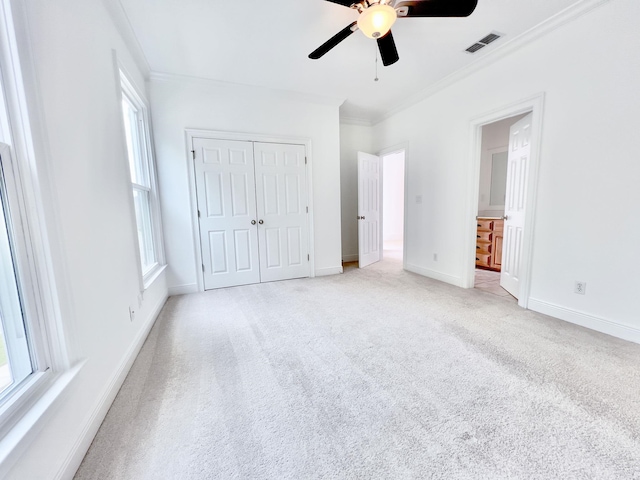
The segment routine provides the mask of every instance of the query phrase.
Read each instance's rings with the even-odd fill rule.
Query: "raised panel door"
[[[510,127],[510,135],[508,157],[504,233],[501,260],[501,278],[500,283],[502,287],[515,297],[519,298],[521,257],[524,233],[526,191],[530,154],[530,142],[532,114],[529,114]]]
[[[205,290],[222,287],[255,283],[260,281],[257,225],[252,225],[252,221],[256,219],[256,207],[253,150],[251,142],[244,142],[199,138],[195,138],[192,145],[195,153],[194,164],[199,228],[202,258],[202,271]]]
[[[380,236],[380,157],[362,152],[358,152],[358,235],[359,257],[359,269],[381,260]]]
[[[262,282],[304,277],[309,276],[307,202],[305,155],[305,147],[301,145],[293,145],[255,142],[254,146],[258,226],[260,261],[260,278]]]

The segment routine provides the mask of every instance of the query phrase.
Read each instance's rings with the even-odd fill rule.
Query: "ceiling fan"
[[[359,14],[358,20],[354,22],[339,32],[308,56],[312,59],[319,59],[357,30],[361,30],[367,37],[376,39],[382,60],[384,66],[388,66],[400,60],[390,28],[397,18],[424,17],[467,17],[475,10],[478,0],[414,0],[410,1],[378,0],[325,0],[347,7],[358,10]]]

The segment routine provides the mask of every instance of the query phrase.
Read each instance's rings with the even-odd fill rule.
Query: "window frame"
[[[0,476],[4,474],[6,459],[27,437],[27,433],[39,423],[44,414],[82,367],[81,363],[71,366],[61,312],[63,301],[57,291],[52,261],[52,249],[58,246],[49,242],[42,191],[48,189],[46,172],[41,172],[36,160],[29,105],[27,99],[10,0],[0,0],[0,153],[5,185],[5,194],[10,217],[8,221],[12,243],[12,258],[14,262],[25,327],[29,341],[29,349],[33,372],[9,390],[0,403],[0,450],[4,456],[0,465]]]
[[[155,158],[153,149],[152,134],[148,103],[145,98],[134,85],[123,66],[116,61],[120,86],[119,91],[120,121],[122,125],[124,158],[127,166],[127,175],[131,188],[131,207],[132,221],[136,234],[136,242],[138,246],[136,250],[137,266],[139,273],[141,293],[147,289],[165,268],[165,257],[162,233],[162,228]],[[140,145],[139,153],[141,161],[145,162],[148,179],[148,185],[134,182],[131,176],[131,162],[126,139],[127,135],[122,104],[126,100],[136,111],[138,123],[137,134]],[[143,271],[141,247],[138,235],[138,222],[135,209],[135,191],[144,192],[148,195],[149,203],[151,238],[155,255],[155,262],[147,269]]]

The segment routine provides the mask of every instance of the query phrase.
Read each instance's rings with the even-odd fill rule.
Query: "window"
[[[12,390],[33,373],[33,369],[28,332],[25,325],[22,303],[22,298],[18,278],[19,271],[16,260],[16,238],[12,213],[9,207],[8,191],[4,173],[6,167],[5,163],[9,154],[5,145],[3,158],[0,158],[0,286],[0,402],[10,394]]]
[[[66,340],[53,268],[50,260],[57,248],[49,243],[47,227],[44,220],[45,202],[40,187],[42,180],[39,176],[31,127],[19,59],[10,1],[0,0],[0,451],[9,456],[20,446],[29,431],[44,420],[44,414],[82,368],[82,363],[71,366],[66,344]],[[0,477],[4,473],[2,461],[0,463]]]
[[[156,188],[154,165],[152,154],[149,124],[147,110],[144,102],[121,71],[122,95],[122,109],[126,143],[133,197],[140,257],[140,263],[142,276],[145,283],[161,265],[161,242],[159,236],[159,212]]]

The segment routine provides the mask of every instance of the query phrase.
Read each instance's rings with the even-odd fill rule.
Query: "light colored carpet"
[[[362,270],[350,269],[343,275],[240,287],[170,298],[159,318],[77,474],[76,479],[465,479],[640,479],[640,345],[632,344],[519,308],[514,303],[476,289],[464,290],[402,271],[397,261],[389,260]]]

